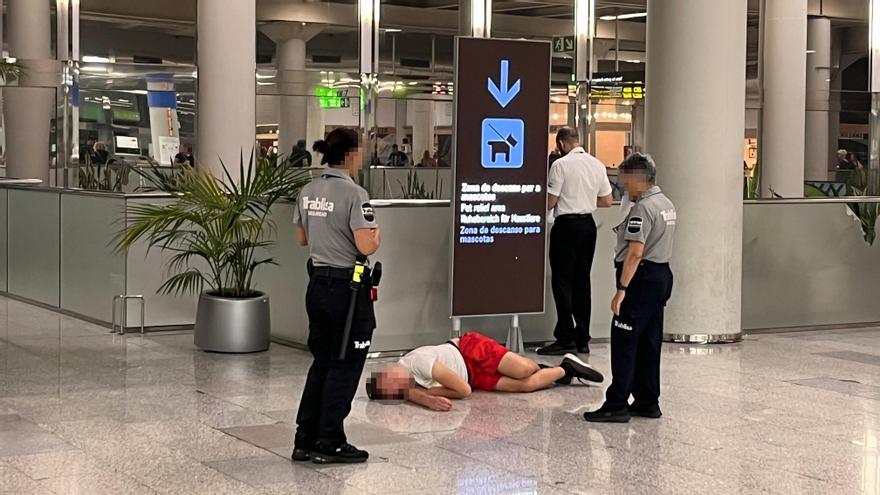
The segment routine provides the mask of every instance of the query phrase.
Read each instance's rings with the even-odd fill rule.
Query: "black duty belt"
[[[669,267],[669,262],[662,263],[645,260],[641,260],[638,266],[645,266],[653,268],[654,267]],[[624,263],[620,261],[615,261],[615,267],[619,269],[623,267]]]
[[[567,220],[572,219],[570,220],[581,219],[591,219],[594,217],[590,212],[585,214],[565,214],[557,216],[555,220]]]
[[[311,268],[310,277],[318,277],[343,280],[352,280],[353,268],[341,268],[326,266],[315,266]]]

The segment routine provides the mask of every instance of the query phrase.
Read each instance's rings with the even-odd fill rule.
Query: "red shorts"
[[[492,339],[476,332],[469,332],[460,338],[459,347],[467,368],[472,388],[487,391],[492,391],[503,376],[498,372],[498,367],[503,357],[508,351],[505,347]]]

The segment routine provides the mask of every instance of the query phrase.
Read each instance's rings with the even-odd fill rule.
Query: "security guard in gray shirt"
[[[300,194],[295,213],[298,242],[310,250],[309,274],[310,278],[306,298],[306,308],[309,319],[308,346],[314,357],[303,392],[297,417],[297,426],[292,457],[295,461],[311,460],[317,464],[366,462],[369,454],[347,443],[343,423],[349,412],[365,362],[376,323],[369,287],[369,272],[365,277],[367,287],[362,287],[357,294],[354,315],[344,357],[339,355],[352,293],[352,281],[357,258],[373,255],[380,246],[380,233],[367,192],[353,181],[362,166],[362,150],[359,145],[357,132],[340,127],[328,134],[326,140],[315,143],[314,149],[323,155],[322,164],[328,165],[321,177],[304,187]]]
[[[629,422],[631,415],[658,419],[661,415],[658,401],[660,393],[660,363],[664,308],[671,295],[673,279],[669,264],[672,253],[676,216],[675,207],[654,183],[656,174],[654,162],[649,155],[633,153],[619,167],[626,192],[635,203],[624,221],[615,228],[618,238],[615,262],[617,282],[617,291],[612,302],[611,357],[612,383],[606,392],[606,401],[598,411],[584,413],[586,420],[592,422]],[[634,400],[629,404],[630,394]]]

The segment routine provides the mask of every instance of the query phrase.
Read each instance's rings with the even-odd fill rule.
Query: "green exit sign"
[[[553,42],[553,53],[571,53],[575,51],[575,36],[559,36],[557,37],[553,37],[552,44]]]
[[[319,104],[320,108],[349,108],[350,106],[347,89],[340,89],[324,87],[316,87],[316,94],[319,99]]]

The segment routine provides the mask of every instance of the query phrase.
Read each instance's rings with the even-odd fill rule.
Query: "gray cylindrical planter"
[[[220,297],[206,292],[201,294],[198,304],[194,333],[194,345],[203,351],[231,353],[246,353],[264,351],[268,349],[270,344],[270,308],[268,296],[262,293],[250,298],[236,298]]]

